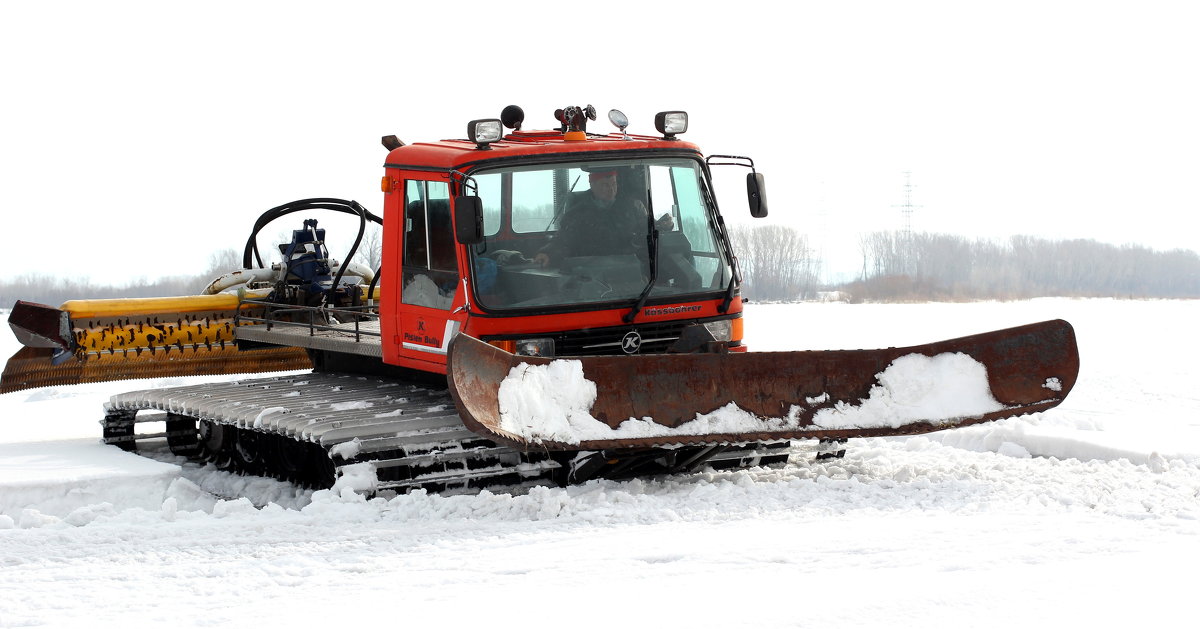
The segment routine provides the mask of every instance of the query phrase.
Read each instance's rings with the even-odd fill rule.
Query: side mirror
[[[747,194],[751,216],[755,218],[762,218],[768,215],[767,199],[766,201],[764,178],[760,173],[752,172],[747,175]]]
[[[454,205],[454,216],[456,240],[460,243],[466,245],[474,245],[483,241],[483,222],[482,201],[479,196],[455,196]]]

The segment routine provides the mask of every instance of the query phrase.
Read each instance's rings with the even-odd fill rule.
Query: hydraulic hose
[[[296,212],[308,210],[327,210],[350,214],[382,225],[383,219],[368,211],[355,201],[333,198],[312,198],[294,201],[267,210],[257,219],[245,245],[243,257],[243,268],[252,268],[256,261],[258,268],[264,267],[257,245],[257,236],[264,227],[280,217]],[[351,252],[351,256],[355,252],[362,236],[364,223],[360,222],[360,233]]]
[[[367,292],[367,297],[369,303],[373,298],[374,289],[377,285],[379,281],[379,278],[382,272],[382,265],[379,268],[375,270],[374,276],[369,284]]]
[[[356,253],[359,245],[364,235],[366,227],[366,216],[367,210],[355,201],[351,200],[350,203],[353,209],[355,209],[360,219],[359,229],[355,240],[351,247],[344,264],[340,265],[338,272],[334,278],[332,285],[334,291],[339,286],[346,269],[349,265],[350,261]]]

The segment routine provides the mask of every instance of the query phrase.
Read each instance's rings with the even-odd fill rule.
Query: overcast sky
[[[464,136],[467,120],[494,116],[508,103],[525,108],[528,128],[553,127],[552,110],[571,104],[623,109],[634,132],[652,133],[654,112],[681,108],[691,113],[690,139],[706,152],[750,155],[767,178],[772,221],[805,228],[837,269],[856,269],[860,232],[900,228],[906,170],[913,182],[913,229],[989,238],[1020,234],[1200,250],[1192,218],[1200,209],[1200,37],[1200,10],[1185,2],[833,2],[817,3],[643,2],[410,2],[4,3],[0,11],[0,180],[9,253],[0,279],[35,271],[107,282],[202,271],[214,249],[240,246],[261,210],[313,195],[352,198],[381,211],[382,135],[395,134],[407,142]],[[749,223],[739,179],[717,190],[728,220]],[[608,130],[603,118],[589,130]]]

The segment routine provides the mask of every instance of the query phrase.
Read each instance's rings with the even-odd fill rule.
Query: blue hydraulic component
[[[293,230],[291,243],[278,245],[283,257],[282,272],[273,292],[267,299],[273,302],[309,306],[326,306],[341,307],[358,305],[360,293],[357,276],[348,278],[338,286],[334,286],[335,274],[325,244],[325,230],[318,228],[316,219],[305,219],[302,229]]]
[[[291,243],[280,245],[286,271],[283,279],[289,285],[294,286],[307,293],[310,297],[324,293],[330,289],[333,278],[328,259],[328,252],[324,243],[325,229],[317,229],[317,219],[305,219],[302,229],[293,230]]]

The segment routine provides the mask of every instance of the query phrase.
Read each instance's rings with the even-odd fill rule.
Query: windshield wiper
[[[634,304],[630,312],[623,316],[624,323],[631,323],[643,307],[657,280],[658,264],[658,248],[659,234],[652,212],[648,211],[647,215],[648,229],[647,242],[649,254],[650,274],[649,281]]]
[[[716,214],[716,222],[714,226],[718,232],[720,247],[724,253],[730,266],[731,277],[729,283],[725,289],[725,296],[717,311],[721,313],[726,313],[731,305],[735,293],[741,282],[740,267],[734,254],[723,218]],[[702,179],[700,188],[705,199],[711,208],[716,208],[715,196]]]
[[[728,286],[726,287],[724,299],[718,308],[718,312],[723,313],[727,312],[734,297],[736,290],[740,285],[741,281],[740,265],[735,254],[734,256],[731,251],[730,256],[730,265],[731,277]]]
[[[718,312],[723,313],[727,312],[733,299],[738,282],[736,276],[731,276],[730,281],[725,293],[725,296],[721,304],[718,308]]]

